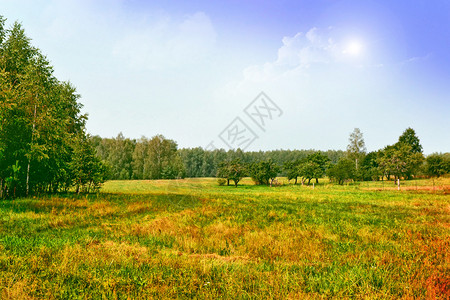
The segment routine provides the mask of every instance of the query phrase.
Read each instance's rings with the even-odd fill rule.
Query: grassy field
[[[237,188],[217,185],[215,179],[191,179],[172,181],[114,181],[106,183],[100,194],[79,196],[54,196],[0,201],[0,299],[149,299],[153,298],[250,299],[366,298],[371,299],[450,299],[450,203],[448,194],[449,178],[436,180],[420,180],[403,183],[399,192],[393,183],[372,182],[342,186],[327,184],[325,180],[314,187],[287,185],[276,187],[254,186],[249,179]]]

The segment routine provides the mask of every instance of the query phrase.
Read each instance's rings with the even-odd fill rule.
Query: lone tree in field
[[[279,166],[274,163],[271,159],[270,159],[266,161],[262,161],[255,163],[252,164],[249,171],[251,177],[255,183],[256,184],[261,185],[263,184],[267,185],[271,185],[277,176],[280,170]]]
[[[242,163],[241,163],[240,159],[234,159],[236,160],[222,162],[218,170],[217,177],[224,178],[227,180],[227,184],[228,186],[230,181],[234,181],[235,188],[244,176],[245,177],[247,170],[246,166]]]
[[[353,132],[350,135],[349,140],[349,144],[347,147],[347,153],[349,158],[355,161],[355,168],[357,171],[358,167],[358,162],[362,160],[364,158],[366,151],[365,143],[364,141],[363,134],[360,130],[359,128],[355,128]]]

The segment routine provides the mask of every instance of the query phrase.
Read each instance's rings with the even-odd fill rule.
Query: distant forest
[[[225,161],[239,160],[246,165],[261,161],[270,160],[281,167],[288,162],[304,160],[308,155],[319,152],[326,156],[332,164],[337,163],[340,158],[344,157],[346,152],[339,150],[318,151],[314,150],[280,150],[249,152],[245,152],[240,149],[224,150],[225,149],[207,150],[200,147],[178,149],[175,141],[168,139],[161,135],[157,135],[150,139],[145,137],[137,140],[124,137],[121,132],[116,138],[102,138],[96,135],[90,138],[99,158],[109,167],[108,179],[118,180],[139,179],[164,179],[204,177],[216,177],[220,164]],[[281,175],[285,175],[282,171]]]
[[[367,153],[362,132],[356,127],[349,137],[349,142],[346,151],[338,150],[319,151],[315,150],[289,150],[255,151],[244,152],[240,149],[224,150],[225,149],[207,150],[199,147],[178,149],[176,142],[161,135],[157,135],[151,138],[132,139],[124,137],[121,132],[116,138],[89,137],[91,144],[106,170],[106,179],[117,180],[144,179],[169,179],[201,177],[218,177],[221,184],[233,182],[237,184],[243,177],[250,176],[256,184],[271,184],[277,176],[284,176],[297,183],[298,179],[309,184],[313,178],[318,182],[318,178],[326,176],[332,181],[341,184],[347,181],[411,179],[418,176],[441,176],[450,172],[450,153],[435,153],[425,157],[422,152],[422,146],[413,128],[406,129],[395,144]]]

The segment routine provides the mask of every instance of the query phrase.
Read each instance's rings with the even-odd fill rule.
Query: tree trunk
[[[27,170],[26,185],[26,196],[30,195],[29,194],[29,178],[30,172],[31,154],[28,160]],[[35,127],[36,115],[36,111],[37,107],[35,103],[34,112],[34,114],[32,128],[31,143],[31,147],[33,144]],[[37,98],[37,95],[36,96]]]
[[[295,177],[295,181],[294,185],[298,184],[297,183],[297,177]]]
[[[77,184],[76,193],[79,194],[80,190],[80,184],[79,183]]]
[[[316,180],[317,185],[319,182],[317,177]]]

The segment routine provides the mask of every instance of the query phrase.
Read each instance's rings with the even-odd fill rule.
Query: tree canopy
[[[93,157],[94,150],[88,143],[85,127],[86,115],[81,114],[81,105],[78,101],[80,97],[71,83],[58,81],[54,76],[52,67],[46,58],[38,49],[31,45],[31,41],[20,24],[16,22],[9,29],[5,28],[5,18],[0,17],[0,188],[2,197],[24,195],[39,192],[51,192],[66,190],[72,186],[95,187],[103,180],[101,162]]]
[[[261,161],[253,163],[250,167],[249,170],[250,175],[254,182],[259,185],[271,185],[277,176],[280,171],[280,167],[275,163],[271,159],[266,161]]]
[[[412,153],[422,153],[422,148],[423,150],[422,144],[421,146],[420,141],[415,132],[415,130],[409,127],[403,133],[399,138],[398,143],[409,145],[411,148]]]
[[[217,177],[226,179],[227,181],[227,185],[229,185],[230,180],[234,182],[236,188],[239,182],[247,173],[247,167],[245,164],[241,163],[240,159],[234,159],[236,160],[222,162],[218,170]]]

